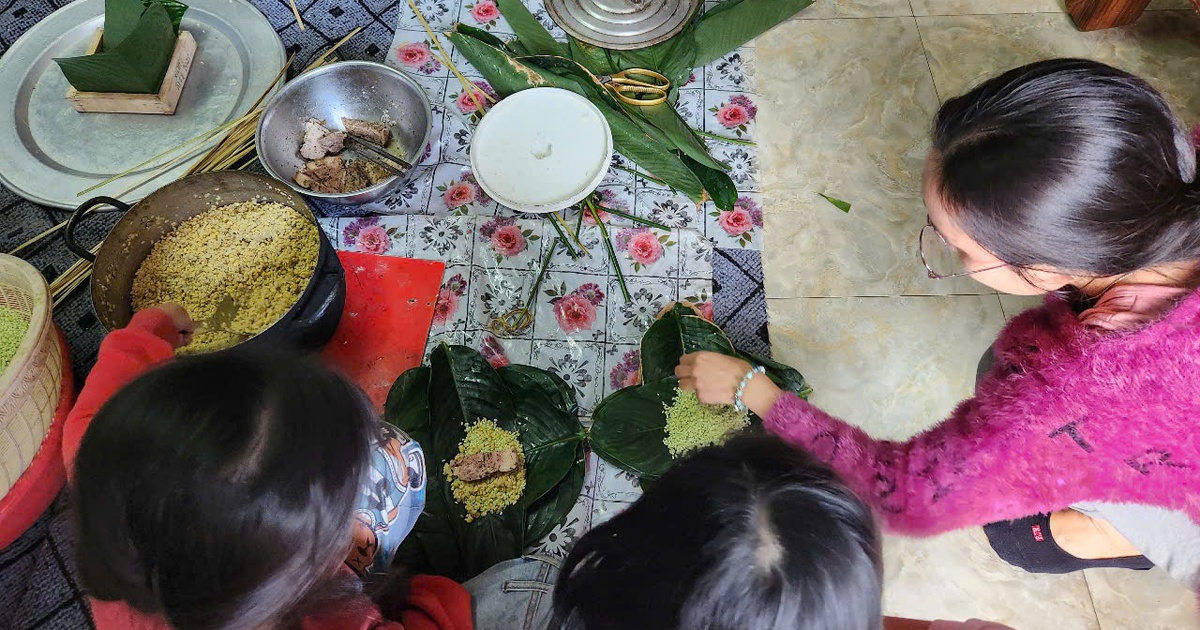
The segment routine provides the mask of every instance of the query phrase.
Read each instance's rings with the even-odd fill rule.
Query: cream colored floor
[[[976,362],[1007,318],[1031,304],[1028,299],[997,296],[971,281],[934,282],[925,278],[916,250],[917,234],[926,217],[919,195],[919,179],[929,123],[940,102],[1003,69],[1050,56],[1079,56],[1100,59],[1139,74],[1166,92],[1188,123],[1200,123],[1200,17],[1187,9],[1187,0],[1157,1],[1135,26],[1089,34],[1078,33],[1056,0],[821,0],[756,43],[760,133],[766,196],[766,279],[773,345],[779,358],[800,368],[815,388],[814,402],[879,436],[903,438],[943,418],[972,388]],[[920,618],[988,618],[1023,629],[1200,629],[1194,597],[1160,572],[1092,571],[1065,576],[1033,576],[995,559],[979,529],[923,540],[892,538],[886,542],[887,613]],[[853,202],[853,211],[844,215],[816,196],[819,191]]]

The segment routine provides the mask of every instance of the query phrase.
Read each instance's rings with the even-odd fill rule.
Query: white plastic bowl
[[[578,203],[595,190],[608,170],[613,150],[611,129],[600,110],[586,98],[567,90],[556,88],[536,88],[521,91],[499,101],[483,118],[472,137],[470,159],[475,178],[486,193],[502,205],[522,212],[545,213],[557,211]]]

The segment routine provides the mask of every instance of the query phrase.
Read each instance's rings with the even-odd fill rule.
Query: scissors
[[[666,102],[671,83],[669,79],[660,73],[651,70],[640,68],[631,68],[608,75],[597,77],[600,84],[611,92],[624,103],[639,106],[652,106]]]

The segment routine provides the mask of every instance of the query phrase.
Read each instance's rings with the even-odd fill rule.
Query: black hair
[[[139,377],[108,401],[90,424],[79,450],[74,473],[80,532],[79,571],[87,592],[100,600],[121,600],[140,610],[161,615],[179,630],[238,629],[287,626],[321,602],[351,595],[361,588],[357,581],[335,577],[350,547],[351,524],[361,481],[369,463],[370,441],[378,429],[370,403],[354,385],[307,359],[285,355],[224,352],[175,361]]]
[[[584,535],[570,552],[554,590],[551,629],[594,630],[877,630],[882,627],[880,541],[871,511],[827,467],[776,438],[765,435],[749,435],[701,451],[675,464],[629,509]]]
[[[933,126],[933,168],[941,198],[964,231],[989,252],[1018,270],[1038,265],[1094,277],[1115,276],[1158,265],[1200,260],[1200,185],[1196,181],[1196,149],[1162,95],[1141,78],[1098,62],[1078,59],[1052,59],[1012,69],[947,102],[940,108]]]

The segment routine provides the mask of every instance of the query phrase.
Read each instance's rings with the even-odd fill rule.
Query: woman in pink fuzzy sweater
[[[1062,572],[1093,566],[1149,567],[1151,560],[1194,588],[1200,581],[1200,337],[1200,186],[1196,179],[1196,149],[1160,94],[1139,78],[1093,61],[1051,60],[1011,70],[946,103],[937,116],[926,166],[924,194],[929,223],[921,233],[921,253],[932,278],[968,276],[1001,292],[1048,295],[1043,306],[1014,318],[993,345],[994,365],[981,377],[975,397],[960,404],[950,417],[905,442],[879,440],[773,385],[743,361],[710,353],[688,354],[676,371],[683,387],[696,389],[704,403],[743,403],[764,418],[766,428],[831,464],[894,531],[922,536],[985,523],[994,548],[1008,561],[1033,571]]]

